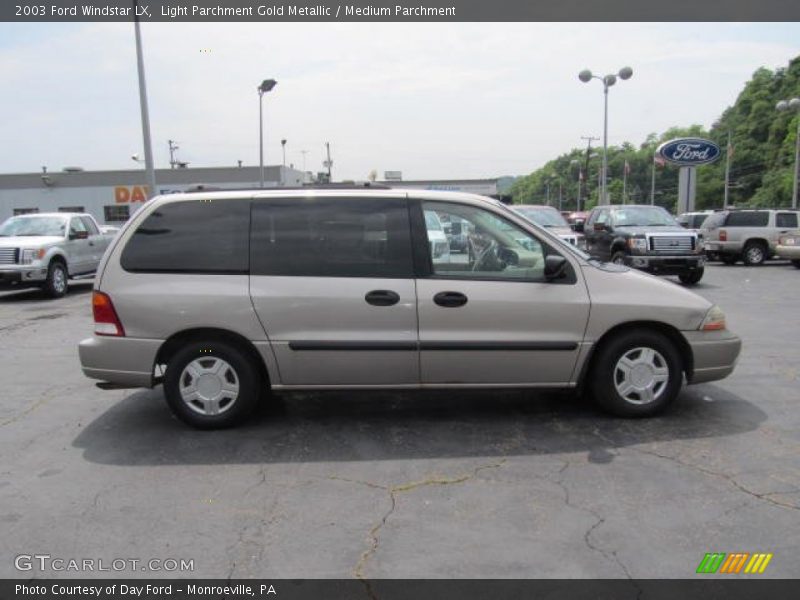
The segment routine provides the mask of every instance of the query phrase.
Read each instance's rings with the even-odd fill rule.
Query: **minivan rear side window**
[[[251,274],[280,276],[413,278],[413,269],[408,206],[405,198],[346,198],[292,198],[257,201],[253,204],[251,236]]]
[[[136,230],[123,251],[120,264],[126,271],[143,272],[231,274],[247,273],[248,263],[249,200],[195,200],[167,204],[157,207]]]
[[[766,211],[739,211],[729,213],[725,223],[725,227],[763,227],[767,226],[769,218],[769,213]]]

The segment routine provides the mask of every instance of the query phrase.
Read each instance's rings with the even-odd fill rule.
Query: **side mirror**
[[[584,221],[575,221],[573,225],[573,230],[576,232],[580,233],[584,232]]]
[[[547,281],[558,279],[563,277],[566,271],[567,261],[563,256],[554,254],[546,256],[544,267],[544,276]]]
[[[88,231],[71,231],[69,235],[69,239],[72,240],[79,240],[88,239],[89,236]]]

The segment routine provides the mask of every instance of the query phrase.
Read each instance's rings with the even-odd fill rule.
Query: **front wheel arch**
[[[618,335],[634,330],[641,330],[654,331],[663,335],[673,342],[678,350],[681,361],[681,367],[687,381],[692,381],[694,369],[694,361],[691,347],[679,330],[665,323],[653,321],[637,321],[618,324],[604,333],[592,346],[581,368],[577,383],[578,391],[585,390],[586,381],[590,374],[598,354],[598,350]]]

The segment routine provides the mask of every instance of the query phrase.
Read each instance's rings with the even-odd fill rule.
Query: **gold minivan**
[[[162,382],[167,403],[178,417],[197,428],[223,427],[241,421],[268,390],[470,388],[569,388],[586,390],[612,414],[631,417],[652,415],[670,404],[684,384],[722,379],[732,372],[741,348],[741,340],[727,329],[723,312],[701,297],[673,283],[622,266],[599,262],[498,202],[471,194],[356,187],[352,188],[186,193],[156,197],[148,202],[119,232],[100,265],[93,295],[95,334],[79,344],[83,373],[102,382],[101,387],[152,387]],[[436,222],[462,222],[468,251],[434,257],[426,216],[436,214]]]

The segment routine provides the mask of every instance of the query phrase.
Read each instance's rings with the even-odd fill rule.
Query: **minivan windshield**
[[[638,207],[625,207],[614,210],[613,215],[613,219],[615,227],[636,227],[678,226],[677,221],[665,209],[656,206],[646,207],[636,206]]]
[[[18,216],[6,220],[0,227],[0,237],[23,236],[63,236],[66,228],[66,219],[57,217],[48,217]]]
[[[555,209],[527,207],[522,206],[520,207],[511,207],[517,212],[541,226],[546,227],[561,227],[568,228],[569,224],[559,212]]]

